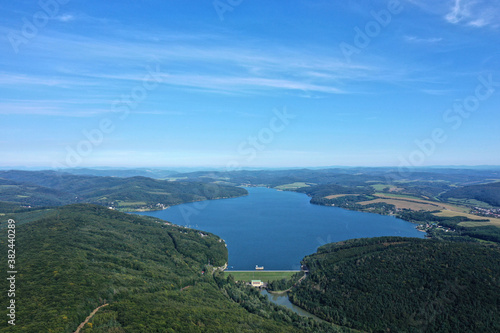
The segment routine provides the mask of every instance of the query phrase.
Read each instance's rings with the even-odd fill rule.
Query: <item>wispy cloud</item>
[[[463,20],[466,15],[468,15],[468,11],[467,7],[462,4],[460,0],[454,0],[454,4],[449,13],[445,15],[445,18],[448,22],[453,23],[458,23]]]
[[[22,86],[30,85],[35,86],[43,86],[54,87],[58,86],[60,87],[97,85],[97,83],[71,77],[64,77],[63,75],[53,76],[22,74],[24,73],[7,73],[3,72],[5,73],[0,73],[0,86],[4,86],[8,87],[17,85]]]
[[[154,34],[124,28],[115,30],[119,36],[103,36],[99,34],[75,34],[51,30],[37,37],[23,53],[26,58],[38,59],[36,62],[24,62],[18,66],[10,66],[10,72],[0,72],[0,88],[7,93],[22,86],[30,86],[30,94],[56,100],[63,96],[67,99],[85,97],[81,105],[50,102],[36,104],[30,102],[31,98],[25,103],[0,104],[2,113],[83,116],[109,112],[110,104],[142,83],[150,68],[158,66],[159,72],[155,74],[168,89],[187,92],[197,91],[233,95],[280,95],[316,99],[338,94],[377,93],[373,88],[366,88],[376,83],[393,85],[417,81],[423,77],[416,66],[411,67],[374,56],[361,62],[346,63],[342,55],[334,52],[331,47],[317,45],[314,49],[294,46],[278,46],[265,40],[246,40],[220,34],[158,32]],[[157,112],[157,106],[162,104],[162,97],[158,95],[148,100],[152,105],[139,112]],[[417,43],[435,43],[442,40],[436,37],[424,38],[406,36],[407,41]],[[73,15],[65,14],[57,18],[65,23],[77,19]],[[19,59],[14,57],[5,60],[15,64]],[[0,26],[0,32],[8,30]],[[96,103],[88,103],[93,98]]]
[[[63,14],[56,17],[54,18],[57,20],[61,22],[69,22],[75,20],[75,16],[70,14]]]
[[[0,102],[0,115],[32,115],[53,116],[76,117],[87,117],[96,115],[105,112],[109,112],[109,110],[102,110],[94,108],[81,108],[77,111],[72,107],[65,106],[66,101],[59,103],[52,101],[36,100],[38,101],[23,100],[25,101],[13,102]]]
[[[423,89],[422,92],[426,94],[437,96],[447,95],[451,93],[453,91],[449,89]]]
[[[449,9],[449,11],[444,17],[447,22],[454,24],[463,24],[469,26],[481,28],[481,27],[490,26],[495,28],[499,27],[500,17],[500,2],[495,0],[490,0],[486,1],[482,0],[454,0],[452,5]]]
[[[157,42],[141,37],[139,32],[134,32],[134,37],[126,40],[120,39],[111,41],[99,36],[92,38],[62,33],[54,33],[39,37],[31,52],[35,54],[51,54],[51,58],[44,58],[44,66],[36,66],[38,74],[32,75],[27,67],[24,73],[5,73],[0,79],[0,85],[22,84],[48,86],[56,86],[109,85],[109,80],[120,81],[141,81],[147,72],[146,67],[153,62],[159,64],[163,73],[164,82],[170,85],[203,89],[219,92],[255,93],[273,89],[296,91],[301,94],[305,92],[328,94],[346,93],[344,82],[377,79],[384,70],[376,65],[366,64],[346,64],[339,56],[329,55],[328,49],[317,52],[294,48],[276,47],[272,45],[263,45],[257,48],[247,43],[235,42],[220,36],[207,36],[202,40],[189,36],[172,38],[168,35],[160,36],[160,40],[170,40],[170,43]],[[50,52],[54,49],[60,49],[58,53]]]
[[[420,43],[435,43],[439,42],[443,40],[443,38],[437,37],[422,38],[414,36],[404,36],[405,40],[409,42]]]
[[[440,1],[418,0],[405,0],[408,2],[419,7],[421,9],[425,11],[441,17],[447,22],[451,24],[467,26],[479,28],[488,27],[496,29],[500,27],[500,0],[454,0]]]

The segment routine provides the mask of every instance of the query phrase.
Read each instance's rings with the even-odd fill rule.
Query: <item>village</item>
[[[420,224],[415,228],[418,230],[422,232],[427,232],[431,230],[440,230],[446,232],[454,232],[455,230],[450,228],[441,226],[436,223],[432,222],[430,223]]]
[[[488,217],[500,218],[500,208],[489,208],[473,207],[470,212],[471,214]]]

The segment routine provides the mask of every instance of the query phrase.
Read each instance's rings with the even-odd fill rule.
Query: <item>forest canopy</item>
[[[479,245],[441,241],[394,237],[384,237],[369,239],[359,239],[324,245],[314,254],[306,257],[303,262],[310,270],[308,278],[294,289],[291,296],[291,301],[324,319],[337,324],[367,331],[450,332],[497,332],[500,327],[500,310],[498,301],[500,297],[500,250]]]

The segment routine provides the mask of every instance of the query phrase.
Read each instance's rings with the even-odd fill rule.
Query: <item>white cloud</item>
[[[110,103],[143,82],[150,70],[161,78],[161,86],[167,86],[171,90],[197,91],[233,95],[261,95],[266,96],[278,94],[308,98],[323,98],[329,95],[356,93],[376,93],[366,87],[375,82],[390,84],[415,81],[411,74],[419,71],[417,67],[398,67],[396,63],[373,57],[362,63],[346,63],[335,48],[318,46],[314,49],[278,46],[262,40],[256,41],[239,39],[235,41],[231,36],[201,34],[156,34],[153,41],[147,33],[123,29],[121,38],[100,35],[90,36],[51,31],[36,38],[24,54],[37,60],[6,72],[0,72],[0,88],[5,90],[16,89],[26,86],[39,96],[56,99],[62,97],[80,99],[83,93],[85,97],[78,106],[66,103],[14,103],[0,105],[2,113],[83,116],[109,112]],[[434,43],[441,38],[420,38],[409,36],[408,41]],[[151,103],[155,103],[163,97],[159,94],[151,98]],[[147,113],[152,109],[140,110]],[[10,60],[16,63],[17,57]]]
[[[348,64],[337,56],[331,54],[329,49],[312,51],[300,49],[277,47],[270,45],[255,48],[244,43],[239,44],[220,36],[209,38],[200,43],[199,39],[176,37],[178,39],[168,44],[149,41],[136,32],[137,39],[113,41],[99,38],[87,38],[76,35],[61,33],[55,33],[48,36],[40,36],[32,47],[33,56],[41,54],[51,56],[43,60],[51,67],[46,67],[36,75],[28,75],[21,73],[4,73],[0,78],[0,85],[24,84],[46,86],[62,86],[75,88],[84,85],[107,86],[112,79],[114,86],[120,81],[142,81],[148,72],[146,67],[158,64],[162,73],[170,73],[164,78],[166,83],[183,87],[197,88],[219,92],[234,92],[237,88],[242,93],[277,89],[328,94],[344,93],[344,83],[359,80],[370,80],[379,78],[385,70],[377,66],[356,64]],[[57,54],[51,51],[59,48]],[[169,39],[168,34],[161,39]]]
[[[25,74],[19,73],[8,73],[0,72],[0,86],[4,86],[8,87],[16,85],[24,86],[28,85],[39,86],[58,87],[79,86],[88,86],[94,85],[96,84],[88,81],[84,81],[80,79],[76,80],[73,78],[65,78],[52,76],[32,75]]]
[[[442,17],[447,22],[451,24],[469,26],[479,28],[487,27],[496,28],[500,28],[500,0],[452,0],[442,1],[420,0],[405,0],[408,2],[418,7],[426,12]]]
[[[481,18],[476,20],[475,20],[468,23],[470,26],[478,27],[482,27],[487,25],[488,23],[485,19]]]
[[[85,99],[82,99],[79,103],[69,102],[66,100],[57,101],[53,100],[24,100],[20,101],[14,100],[0,102],[0,115],[34,115],[53,116],[76,117],[88,117],[98,115],[104,113],[111,113],[110,109],[105,109],[93,108],[86,106],[81,106],[85,103]],[[77,104],[78,108],[76,110],[74,105]]]
[[[463,19],[466,14],[466,8],[461,4],[461,0],[455,0],[454,4],[451,10],[452,11],[445,15],[445,19],[449,22],[454,24],[458,23]]]
[[[414,36],[405,36],[405,40],[409,42],[422,43],[434,43],[439,42],[443,40],[443,38],[434,37],[426,38],[422,38]]]
[[[63,14],[54,18],[61,22],[69,22],[74,20],[76,18],[73,15],[69,14]]]
[[[496,28],[499,26],[500,18],[500,1],[496,0],[454,0],[444,17],[447,22],[454,24],[463,24],[465,25],[479,28],[488,26]]]

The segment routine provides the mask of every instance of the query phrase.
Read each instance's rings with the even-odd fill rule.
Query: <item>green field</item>
[[[373,187],[375,190],[376,191],[382,191],[387,188],[388,188],[392,187],[389,185],[383,184],[374,184],[369,186]],[[395,186],[391,186],[393,187]]]
[[[232,275],[236,281],[240,281],[249,282],[252,280],[260,280],[264,282],[268,282],[288,278],[300,271],[225,271],[224,276]]]
[[[387,189],[392,192],[393,191],[395,192],[405,190],[401,187],[395,186],[396,185],[386,184],[372,184],[370,185],[375,191],[379,192],[383,191],[386,189]]]
[[[146,206],[147,204],[147,203],[143,201],[129,202],[117,200],[117,206],[120,207],[140,206]]]
[[[184,180],[188,178],[189,177],[168,177],[163,180],[173,181]]]
[[[402,194],[384,193],[376,193],[373,195],[380,197],[385,197],[398,198],[415,199],[422,199],[422,198],[414,196]]]
[[[282,185],[277,186],[276,189],[285,190],[291,190],[300,188],[305,187],[309,187],[310,185],[306,183],[302,182],[296,182],[294,183]]]

